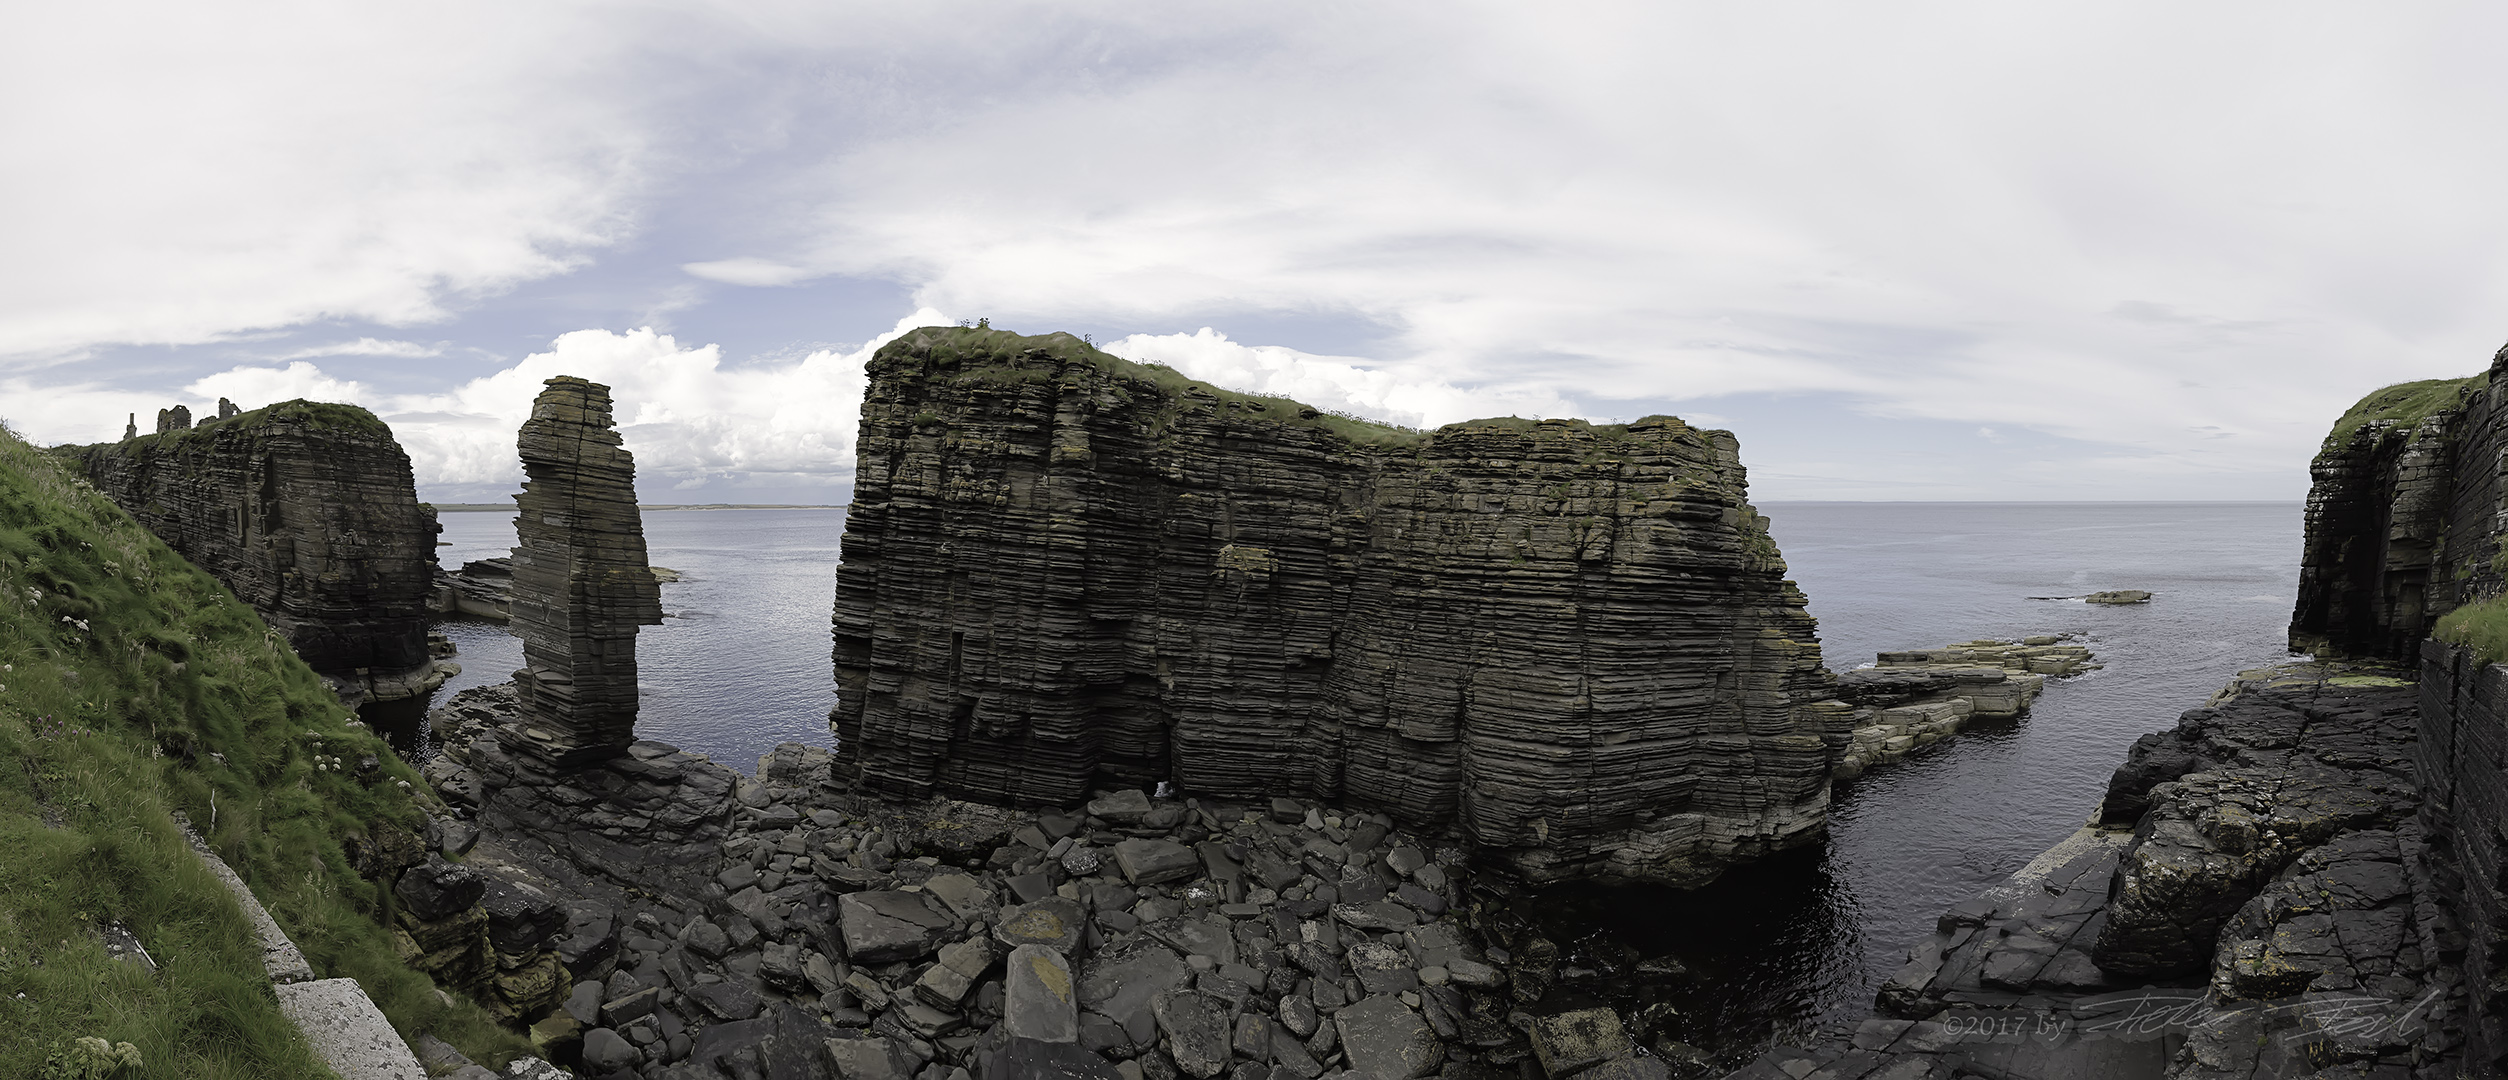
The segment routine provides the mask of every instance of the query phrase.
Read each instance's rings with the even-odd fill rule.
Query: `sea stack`
[[[1824,836],[1832,764],[1851,739],[1851,709],[1834,698],[1810,616],[1747,492],[1734,437],[1658,416],[1623,425],[1503,418],[1415,433],[1323,414],[1290,401],[1231,393],[1097,351],[1074,336],[926,327],[884,347],[871,359],[834,613],[841,775],[865,795],[1076,807],[1094,790],[1173,785],[1184,797],[1304,797],[1388,814],[1408,827],[1456,836],[1530,882],[1582,877],[1701,884],[1730,864]]]
[[[658,585],[649,568],[633,481],[633,461],[614,428],[609,387],[576,377],[549,378],[519,434],[518,447],[528,478],[518,499],[517,547],[513,549],[512,624],[523,639],[526,667],[514,674],[524,716],[516,730],[526,749],[554,765],[567,769],[614,755],[632,742],[637,705],[635,646],[637,626],[661,622]]]

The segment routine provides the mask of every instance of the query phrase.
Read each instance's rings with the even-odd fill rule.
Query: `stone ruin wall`
[[[343,681],[404,694],[426,684],[419,680],[395,688],[389,674],[431,670],[426,634],[438,523],[416,498],[410,462],[384,423],[361,408],[297,400],[211,420],[111,443],[59,448],[75,469],[184,557],[214,575],[282,634],[312,668]]]
[[[1176,783],[1183,793],[1242,798],[1292,793],[1388,812],[1413,827],[1452,828],[1532,880],[1585,876],[1698,883],[1732,861],[1815,840],[1824,832],[1831,763],[1850,737],[1849,709],[1832,698],[1811,619],[1746,491],[1733,437],[1661,417],[1614,429],[1561,421],[1454,424],[1405,446],[1367,447],[1335,433],[1312,410],[1215,392],[1097,353],[1072,337],[931,328],[890,344],[871,361],[834,621],[841,765],[862,792],[906,799],[938,794],[1020,805],[1076,805],[1090,789]]]

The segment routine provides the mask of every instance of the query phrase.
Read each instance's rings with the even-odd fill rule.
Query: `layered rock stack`
[[[157,434],[58,450],[92,483],[186,558],[213,574],[287,639],[303,659],[352,699],[406,696],[430,690],[458,667],[431,659],[425,639],[438,524],[416,498],[410,461],[383,422],[358,407],[297,400],[224,416],[194,428],[183,406],[168,410]]]
[[[613,426],[609,388],[577,377],[548,379],[517,439],[528,480],[517,497],[519,546],[512,550],[512,623],[524,642],[525,667],[514,674],[525,718],[517,730],[528,751],[563,769],[622,753],[632,741],[637,704],[635,641],[638,626],[661,621],[658,585],[649,567],[634,490],[633,460]]]
[[[2012,719],[2025,713],[2042,691],[2046,678],[2070,675],[2092,667],[2090,650],[2059,635],[2037,635],[2017,641],[1982,639],[1938,649],[1881,652],[1875,665],[1839,675],[1837,696],[1855,707],[1852,737],[1835,770],[1839,780],[1855,778],[1873,766],[1895,761],[1959,732],[1973,719]]]
[[[1243,798],[1288,793],[1385,813],[1410,829],[1459,832],[1498,864],[1536,881],[1580,876],[1700,883],[1733,861],[1817,839],[1824,831],[1830,763],[1851,738],[1847,706],[1834,701],[1805,602],[1751,505],[1733,437],[1660,416],[1622,425],[1492,419],[1417,434],[1325,415],[1284,400],[1232,394],[1098,352],[1072,336],[928,327],[883,348],[871,362],[834,619],[841,771],[865,793],[904,799],[936,794],[1018,805],[1075,805],[1091,787],[1175,785],[1193,796]]]

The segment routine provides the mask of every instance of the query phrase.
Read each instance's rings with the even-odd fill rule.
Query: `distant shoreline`
[[[693,511],[771,509],[845,510],[850,504],[638,504],[639,511]],[[445,503],[441,504],[421,504],[439,513],[454,512],[513,512],[516,508],[513,504],[481,503]]]

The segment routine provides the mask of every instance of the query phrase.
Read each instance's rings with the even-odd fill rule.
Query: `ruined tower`
[[[518,546],[513,549],[512,624],[524,639],[525,667],[514,674],[525,715],[518,726],[525,748],[554,764],[570,767],[618,753],[632,741],[637,702],[634,644],[638,625],[660,623],[659,589],[650,569],[633,484],[633,461],[613,427],[609,387],[579,378],[562,376],[547,380],[518,436],[518,448],[528,477],[518,501]]]

